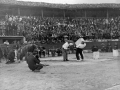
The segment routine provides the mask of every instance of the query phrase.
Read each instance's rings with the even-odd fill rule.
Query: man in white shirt
[[[76,41],[75,45],[76,43],[76,56],[77,60],[80,60],[79,53],[80,55],[82,60],[81,61],[85,60],[84,59],[83,53],[83,49],[86,45],[85,40],[81,37]]]
[[[63,61],[69,61],[68,58],[68,52],[67,52],[69,48],[70,44],[67,40],[67,39],[66,37],[65,42],[62,46],[63,59]]]
[[[4,43],[5,45],[9,45],[9,43],[7,39]]]

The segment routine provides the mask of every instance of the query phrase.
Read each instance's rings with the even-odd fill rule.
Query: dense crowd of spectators
[[[84,36],[88,39],[118,39],[120,35],[120,17],[100,18],[82,18],[78,17],[74,18],[67,17],[61,18],[63,17],[47,17],[29,16],[20,16],[6,15],[5,18],[0,20],[0,35],[5,36],[25,36],[27,40],[32,40],[30,39],[38,40],[42,41],[42,43],[48,42],[52,42],[56,43],[57,42],[61,42],[63,41],[63,37],[64,35],[68,35],[69,38],[73,40],[74,40],[80,35]]]

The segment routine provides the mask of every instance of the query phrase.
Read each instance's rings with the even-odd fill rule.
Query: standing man
[[[15,56],[15,60],[17,60],[17,51],[19,48],[19,42],[18,44],[19,40],[17,43],[16,39],[13,43],[14,44],[14,48]]]
[[[4,43],[5,48],[2,50],[4,50],[3,53],[4,57],[6,60],[7,62],[7,58],[9,51],[9,43],[7,39]]]
[[[65,38],[65,42],[62,46],[63,59],[63,61],[69,61],[68,58],[68,50],[70,45],[73,45],[71,41],[70,43],[67,38]]]
[[[3,52],[1,48],[0,46],[0,64],[3,57]]]
[[[81,61],[85,60],[84,59],[83,53],[83,49],[86,45],[85,40],[84,41],[83,37],[81,37],[75,42],[76,46],[76,57],[78,61],[80,60],[79,53],[81,57]]]

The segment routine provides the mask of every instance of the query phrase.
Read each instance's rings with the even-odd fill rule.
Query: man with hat
[[[69,61],[68,58],[68,52],[69,46],[73,45],[73,43],[70,39],[69,41],[66,37],[64,38],[65,42],[62,46],[63,59],[63,61]]]

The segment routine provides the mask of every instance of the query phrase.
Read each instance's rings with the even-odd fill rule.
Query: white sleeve
[[[81,44],[80,44],[76,46],[77,48],[81,46]]]

